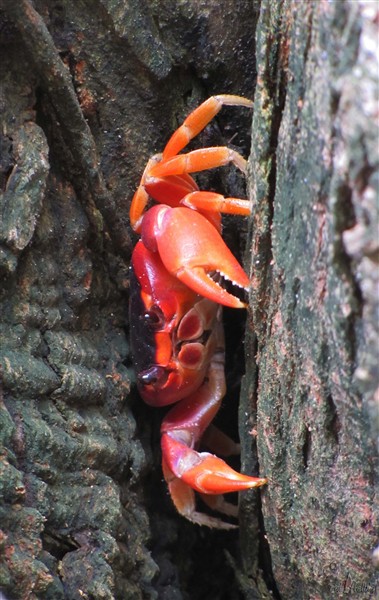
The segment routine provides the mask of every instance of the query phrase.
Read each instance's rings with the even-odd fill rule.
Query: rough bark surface
[[[374,431],[377,425],[374,401],[378,380],[378,311],[378,151],[377,8],[370,3],[346,2],[286,3],[281,4],[262,2],[257,39],[257,81],[253,121],[251,162],[253,210],[252,241],[250,247],[252,284],[249,352],[256,353],[256,371],[247,368],[249,382],[243,406],[247,414],[254,405],[260,470],[270,481],[262,496],[263,519],[277,593],[283,598],[373,598],[376,586],[371,553],[375,545],[374,478]],[[243,560],[251,538],[244,533],[242,549]]]
[[[374,597],[376,584],[371,555],[374,545],[374,394],[378,379],[376,318],[378,273],[377,200],[378,175],[376,34],[379,18],[372,3],[227,0],[71,0],[0,0],[1,90],[0,178],[1,364],[3,394],[0,406],[0,589],[8,599],[221,599]],[[245,347],[246,365],[239,415],[243,468],[266,475],[270,482],[260,497],[254,492],[240,497],[240,533],[212,531],[189,524],[175,514],[161,479],[159,448],[160,412],[143,406],[133,391],[127,332],[128,263],[133,242],[128,223],[128,206],[148,156],[160,150],[184,115],[209,95],[222,92],[255,97],[249,184],[254,211],[248,231],[240,219],[228,219],[225,235],[236,253],[242,253],[247,239],[246,263],[252,278]],[[242,314],[226,313],[228,396],[219,423],[230,435],[237,434],[237,397],[242,370]],[[198,141],[203,145],[229,144],[248,155],[251,115],[245,110],[225,109]],[[200,186],[243,197],[245,184],[234,170],[201,175]]]

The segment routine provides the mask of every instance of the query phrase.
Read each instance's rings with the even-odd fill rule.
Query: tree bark
[[[0,589],[8,599],[136,599],[373,598],[376,584],[371,553],[375,544],[374,504],[377,362],[378,254],[377,213],[378,178],[376,29],[379,19],[374,3],[225,0],[172,0],[0,1],[2,127],[0,161],[1,370],[2,374],[0,488]],[[174,512],[162,479],[159,450],[160,412],[144,406],[135,394],[128,342],[128,266],[134,239],[128,223],[128,207],[148,157],[161,149],[170,134],[192,108],[214,93],[236,93],[254,98],[248,189],[254,209],[247,229],[239,218],[227,219],[224,236],[237,255],[244,253],[252,283],[244,344],[242,311],[226,311],[228,395],[218,421],[230,435],[237,432],[237,403],[245,349],[245,375],[242,382],[239,415],[242,467],[250,473],[269,477],[266,489],[241,495],[239,533],[206,530],[186,522]],[[229,144],[248,156],[251,116],[245,109],[226,108],[198,139],[199,146]],[[200,187],[243,198],[245,184],[233,168],[200,175]]]
[[[378,206],[377,53],[374,41],[378,14],[371,3],[286,3],[281,6],[271,3],[262,4],[258,29],[257,57],[258,73],[253,122],[251,164],[254,213],[250,247],[252,286],[248,352],[256,356],[255,371],[248,368],[243,405],[248,414],[254,405],[260,470],[270,481],[262,496],[263,519],[277,592],[284,598],[312,598],[373,597],[376,585],[371,553],[375,545],[374,479],[375,429],[377,415],[373,401],[378,381],[377,310]],[[249,534],[242,546],[242,556],[249,543]]]

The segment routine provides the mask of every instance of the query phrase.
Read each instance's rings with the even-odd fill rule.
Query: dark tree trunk
[[[8,599],[144,599],[372,598],[375,593],[372,553],[374,546],[374,442],[376,423],[374,394],[378,379],[377,333],[378,283],[377,185],[378,179],[376,34],[379,18],[375,3],[228,0],[186,1],[0,0],[1,90],[0,185],[3,218],[0,225],[2,401],[0,405],[1,468],[0,479],[0,588]],[[170,133],[191,109],[213,93],[237,93],[254,99],[249,185],[254,210],[248,230],[240,219],[227,219],[225,237],[237,255],[245,251],[252,282],[245,340],[245,376],[242,382],[239,421],[243,469],[269,477],[260,497],[253,491],[240,496],[240,533],[207,530],[188,523],[175,513],[162,480],[159,445],[160,412],[144,406],[134,392],[127,333],[128,267],[133,240],[128,223],[128,206],[148,157],[162,148]],[[226,311],[228,396],[218,422],[231,436],[237,433],[237,399],[242,375],[244,322],[240,311]],[[229,108],[200,136],[199,145],[231,144],[248,156],[251,115],[245,109]],[[232,168],[200,176],[201,187],[244,197],[244,183]]]
[[[288,2],[281,5],[269,2],[262,5],[257,31],[257,81],[253,121],[251,165],[254,213],[250,246],[252,286],[247,352],[256,358],[255,369],[248,366],[241,413],[245,434],[251,427],[243,417],[253,406],[260,470],[270,481],[262,496],[263,519],[275,582],[281,598],[372,598],[376,587],[371,554],[375,544],[374,493],[374,432],[377,415],[373,401],[378,379],[377,293],[378,277],[378,129],[377,7],[369,3],[343,2]],[[248,569],[253,561],[245,556],[251,540],[249,532],[243,536],[242,554]]]

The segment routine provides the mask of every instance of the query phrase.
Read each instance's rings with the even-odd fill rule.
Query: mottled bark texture
[[[376,583],[371,555],[375,544],[374,491],[374,432],[377,425],[374,398],[378,380],[378,128],[378,7],[372,3],[344,2],[262,3],[257,32],[257,81],[252,132],[251,187],[254,211],[250,252],[252,284],[247,351],[249,356],[241,420],[247,429],[256,431],[260,471],[270,481],[262,496],[263,522],[277,591],[282,598],[374,598]],[[253,563],[247,552],[251,544],[249,531],[243,533],[242,554],[247,572]],[[248,420],[252,405],[257,419]],[[249,367],[256,353],[255,370]]]
[[[377,373],[377,193],[378,174],[376,37],[378,22],[375,3],[226,0],[19,0],[0,0],[1,90],[0,178],[2,207],[0,231],[1,305],[1,368],[2,374],[0,484],[0,591],[9,599],[221,599],[373,597],[375,587],[371,555],[375,543],[373,517],[375,408],[373,402]],[[260,499],[255,491],[241,496],[240,533],[211,531],[187,523],[174,512],[161,479],[159,448],[160,412],[144,407],[133,391],[127,332],[128,266],[133,239],[128,224],[128,206],[147,158],[161,149],[168,136],[189,110],[213,93],[239,93],[255,99],[249,184],[254,211],[248,232],[241,219],[227,219],[226,238],[237,254],[247,245],[246,260],[252,279],[245,348],[246,368],[239,415],[243,465],[247,472],[264,474],[270,480]],[[237,397],[243,362],[239,333],[244,327],[240,311],[227,311],[227,373],[230,392],[219,423],[231,436],[237,428]],[[251,116],[247,110],[227,108],[200,138],[201,145],[228,143],[248,155]],[[199,177],[201,187],[244,196],[244,183],[233,168]]]

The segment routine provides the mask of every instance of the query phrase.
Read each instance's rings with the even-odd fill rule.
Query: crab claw
[[[175,432],[170,433],[165,433],[161,438],[162,452],[165,460],[173,474],[196,491],[205,494],[214,494],[216,495],[244,490],[261,486],[267,483],[267,480],[263,478],[252,477],[239,473],[234,470],[221,459],[211,454],[204,452],[198,452],[190,448],[180,441],[175,439]]]
[[[145,214],[141,231],[143,243],[153,252],[158,252],[164,265],[170,274],[174,275],[191,289],[197,293],[217,303],[234,308],[243,308],[247,306],[239,298],[228,292],[216,281],[212,277],[212,275],[221,276],[241,288],[248,289],[250,281],[248,277],[215,228],[205,217],[193,210],[185,207],[171,208],[165,205],[159,205],[152,208]]]

